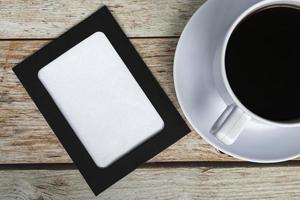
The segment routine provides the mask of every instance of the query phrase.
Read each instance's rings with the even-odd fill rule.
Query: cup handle
[[[233,104],[228,106],[212,127],[210,132],[215,135],[218,140],[227,145],[231,145],[236,141],[240,134],[244,129],[245,126],[250,119],[252,118],[239,108],[235,105]]]

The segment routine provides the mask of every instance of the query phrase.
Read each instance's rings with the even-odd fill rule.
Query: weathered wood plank
[[[146,37],[169,36],[178,36],[181,32],[185,24],[195,10],[203,4],[204,0],[158,0],[154,1],[144,0],[88,0],[78,1],[68,0],[64,1],[56,0],[50,0],[46,1],[42,0],[29,1],[17,0],[0,0],[0,38],[55,38],[88,16],[103,5],[107,5],[122,27],[129,37]]]
[[[40,48],[49,41],[0,41],[0,163],[59,163],[72,162],[64,150],[33,103],[30,98],[13,73],[11,68],[33,52]],[[172,75],[172,63],[177,39],[134,39],[132,41],[141,55],[164,89],[177,107],[179,108],[174,89]],[[194,132],[193,132],[177,143],[153,159],[152,162],[192,161],[209,161],[234,160],[226,155],[221,154],[205,142]]]
[[[235,199],[239,200],[244,199],[300,199],[300,167],[253,167],[221,168],[193,166],[195,167],[147,168],[140,168],[135,171],[107,190],[99,196],[95,198],[85,182],[77,170],[8,170],[0,171],[0,199],[10,200],[17,199],[29,200],[38,199],[50,200],[70,199],[75,200],[90,199],[110,199],[114,200],[133,199],[215,199]]]

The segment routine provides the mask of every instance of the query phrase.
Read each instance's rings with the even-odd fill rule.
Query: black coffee
[[[297,7],[293,7],[286,5],[281,5],[276,7],[269,7],[259,10],[245,18],[235,29],[230,39],[227,47],[225,63],[227,76],[232,90],[245,107],[256,114],[262,117],[273,121],[284,122],[290,122],[300,119],[300,11]]]

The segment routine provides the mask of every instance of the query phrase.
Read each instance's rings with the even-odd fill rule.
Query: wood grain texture
[[[194,12],[197,9],[203,4],[204,0],[157,0],[153,1],[145,0],[82,0],[78,1],[68,0],[63,1],[57,0],[34,0],[30,1],[18,0],[1,0],[0,3],[0,34],[0,39],[15,38],[54,38],[60,35],[71,27],[87,17],[103,5],[107,5],[113,14],[117,19],[121,26],[129,37],[140,37],[179,36],[185,24]]]
[[[56,169],[50,170],[46,169],[36,170],[6,170],[0,171],[0,199],[11,200],[21,199],[24,200],[58,200],[107,199],[115,200],[134,199],[150,199],[167,200],[172,199],[176,200],[189,199],[230,199],[234,200],[249,199],[300,199],[300,167],[290,167],[286,166],[280,167],[249,167],[225,168],[203,167],[193,166],[195,167],[160,167],[140,168],[135,171],[114,185],[99,196],[95,198],[85,182],[77,170],[62,170]]]
[[[10,69],[26,57],[43,46],[50,41],[39,40],[37,41],[25,40],[27,41],[0,41],[0,163],[4,164],[15,163],[67,163],[72,162],[67,154],[60,144],[26,92]],[[177,41],[177,39],[133,39],[132,42],[140,53],[144,60],[174,104],[179,108],[173,84],[172,73],[173,57]],[[222,154],[201,139],[199,135],[193,132],[151,160],[151,162],[194,161],[222,161],[226,160],[230,161],[234,159],[224,154]]]

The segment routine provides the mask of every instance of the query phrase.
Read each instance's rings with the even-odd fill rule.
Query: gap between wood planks
[[[0,41],[51,41],[56,39],[58,38],[0,38]],[[128,37],[129,40],[142,39],[179,39],[180,36],[153,36],[149,37]]]
[[[267,168],[290,167],[300,167],[300,160],[293,160],[287,162],[268,164],[260,164],[256,163],[232,161],[232,162],[217,161],[209,162],[211,161],[195,162],[165,162],[149,163],[145,163],[138,167],[139,169],[158,168],[215,168],[242,168],[240,167],[249,168]],[[0,164],[0,171],[6,170],[76,170],[77,168],[75,164],[71,163],[50,163],[46,164],[44,163],[38,164]]]

